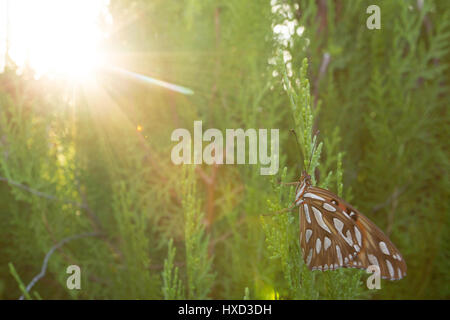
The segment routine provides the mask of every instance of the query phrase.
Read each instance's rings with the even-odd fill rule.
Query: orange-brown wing
[[[379,267],[382,278],[392,280],[398,280],[406,276],[407,267],[405,261],[399,251],[386,235],[371,221],[357,210],[343,200],[327,190],[315,187],[311,187],[308,191],[324,199],[326,203],[330,203],[335,207],[340,209],[342,213],[349,217],[353,222],[356,238],[360,249],[355,258],[350,262],[345,265],[346,267],[367,269],[371,265],[375,265]]]
[[[312,270],[333,270],[339,268],[344,267],[354,259],[360,249],[357,243],[357,239],[354,233],[354,221],[340,211],[338,207],[320,200],[304,197],[303,202],[299,204],[300,224],[300,243],[305,264]]]
[[[406,263],[399,251],[386,235],[371,221],[367,217],[356,211],[355,216],[356,224],[359,225],[363,233],[363,245],[362,249],[358,254],[356,260],[363,268],[367,269],[371,265],[375,265],[379,267],[382,278],[392,280],[399,280],[406,276],[407,268]]]

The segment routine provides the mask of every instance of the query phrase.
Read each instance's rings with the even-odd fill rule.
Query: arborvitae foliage
[[[111,64],[194,89],[195,95],[186,96],[104,71],[98,73],[95,82],[76,85],[44,77],[35,81],[32,70],[24,70],[19,76],[11,65],[0,77],[0,298],[51,299],[283,299],[448,298],[449,242],[448,118],[450,64],[450,5],[449,1],[289,0],[255,1],[230,0],[196,1],[111,0],[110,9],[116,27],[111,36]],[[358,208],[390,236],[405,258],[408,266],[407,278],[394,282],[382,281],[382,290],[367,290],[365,272],[354,269],[311,273],[303,263],[299,246],[298,211],[274,214],[293,203],[294,189],[279,182],[296,181],[304,168],[312,175],[314,185],[328,188]],[[258,165],[174,165],[171,160],[172,130],[185,127],[193,134],[193,120],[203,120],[203,129],[280,128],[280,171],[273,177],[261,176]],[[381,8],[381,30],[370,30],[366,27],[367,7],[375,3]],[[81,290],[68,290],[66,267],[76,264],[81,268]],[[45,274],[27,293],[26,286],[40,273],[47,253],[51,252]]]
[[[320,277],[310,271],[303,262],[299,248],[299,217],[286,214],[278,215],[273,218],[272,224],[266,224],[263,219],[263,225],[267,238],[267,245],[272,259],[276,258],[280,260],[285,282],[280,288],[276,288],[281,294],[280,298],[309,299],[327,298],[332,299],[343,299],[356,298],[362,295],[362,284],[360,280],[361,273],[347,270],[342,270],[323,272]],[[319,162],[323,144],[318,142],[318,136],[313,133],[314,113],[311,104],[310,86],[307,77],[307,62],[305,58],[297,78],[295,71],[289,79],[285,67],[282,71],[286,91],[290,99],[294,121],[300,137],[299,143],[302,154],[298,155],[304,159],[304,168],[312,177],[313,184],[326,188],[331,188],[330,181],[334,180],[340,196],[342,192],[342,170],[341,153],[338,153],[336,164],[336,172],[335,177],[329,168],[322,167]],[[290,206],[294,197],[293,187],[287,188],[273,181],[274,193],[278,198],[277,203],[268,200],[268,205],[275,212],[281,208]],[[315,181],[314,173],[319,166],[328,172],[325,180],[320,184]],[[286,167],[281,176],[281,181],[285,181],[287,169]]]
[[[187,286],[188,290],[188,298],[193,299],[206,299],[214,282],[214,278],[211,272],[211,263],[212,257],[208,257],[209,240],[205,233],[205,229],[203,217],[196,189],[196,182],[193,169],[188,169],[188,173],[181,180],[184,186],[182,203],[184,211],[185,238]]]
[[[176,249],[173,245],[173,239],[170,239],[168,246],[168,254],[167,258],[164,262],[164,268],[162,276],[163,280],[163,291],[164,299],[171,300],[180,299],[184,298],[182,282],[179,278],[179,267],[175,265],[174,260],[176,252]]]

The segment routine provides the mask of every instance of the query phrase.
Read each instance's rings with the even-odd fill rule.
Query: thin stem
[[[41,270],[41,272],[35,276],[25,289],[27,293],[31,290],[31,289],[36,283],[38,281],[43,277],[45,276],[48,263],[49,260],[54,251],[58,249],[68,242],[77,239],[86,237],[97,236],[100,234],[95,232],[94,232],[92,233],[85,233],[72,236],[62,239],[60,242],[53,246],[51,248],[47,253],[44,259],[43,264]],[[19,300],[23,300],[25,295],[21,295],[23,296],[20,296]]]

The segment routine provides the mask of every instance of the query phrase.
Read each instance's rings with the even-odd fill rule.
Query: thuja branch
[[[60,198],[50,194],[42,192],[22,184],[10,179],[0,176],[0,181],[2,181],[6,182],[11,185],[26,191],[30,193],[39,197],[44,198],[55,201],[58,201],[74,205],[78,207],[83,209],[87,209],[87,207],[85,204],[75,201],[67,199]]]
[[[74,205],[75,206],[86,211],[91,219],[93,227],[96,232],[102,232],[101,224],[94,212],[90,208],[87,204],[85,195],[79,190],[80,194],[83,198],[83,203],[67,199],[57,197],[51,194],[40,191],[10,179],[0,176],[0,181],[4,181],[13,186],[19,188],[32,194],[39,197],[54,201],[61,202]]]
[[[51,248],[47,253],[45,257],[42,265],[41,272],[35,276],[25,289],[25,290],[27,294],[36,283],[38,281],[43,277],[45,276],[48,264],[48,262],[51,256],[54,252],[56,250],[63,246],[65,244],[73,240],[81,238],[99,236],[100,234],[96,232],[91,232],[93,233],[85,233],[72,236],[63,239],[55,245],[51,247]],[[19,300],[23,300],[24,298],[25,292],[24,295],[20,296]]]
[[[42,192],[22,184],[10,179],[0,176],[0,180],[9,183],[9,184],[26,191],[30,193],[39,197],[55,201],[71,204],[81,209],[85,210],[88,214],[90,220],[95,232],[91,233],[101,237],[102,239],[106,241],[112,252],[122,256],[121,252],[104,236],[103,229],[101,224],[97,216],[89,206],[86,201],[86,195],[79,190],[84,202],[85,203],[81,203],[76,201],[60,198],[50,194]],[[55,249],[59,249],[60,247],[57,243]]]

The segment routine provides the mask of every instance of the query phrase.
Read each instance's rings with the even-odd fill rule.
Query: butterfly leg
[[[297,185],[301,182],[297,181],[291,182],[286,182],[278,181],[277,183],[280,185],[287,186],[293,185]]]
[[[294,181],[296,182],[280,182],[280,184],[285,185],[297,185],[301,182],[297,181]]]

